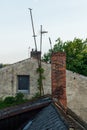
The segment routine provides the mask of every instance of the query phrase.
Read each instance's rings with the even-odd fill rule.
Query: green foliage
[[[63,52],[64,50],[64,45],[63,41],[59,38],[56,40],[56,44],[54,46],[53,51],[55,52],[59,52],[57,51]]]
[[[46,63],[51,61],[50,57],[51,59],[52,50],[49,50],[49,52],[44,54],[43,58],[42,56],[42,61],[46,62]]]
[[[6,97],[3,101],[3,99],[0,100],[0,109],[1,109],[17,104],[15,102],[15,98],[11,96],[8,96],[10,97]]]
[[[35,93],[35,94],[32,98],[32,99],[36,99],[40,97],[40,92],[39,92]]]
[[[15,98],[11,96],[8,96],[10,97],[7,97],[4,99],[4,103],[7,104],[13,104],[15,102]]]
[[[44,69],[40,67],[38,68],[36,69],[38,70],[36,70],[38,74],[40,72],[42,75],[44,73]]]
[[[43,79],[45,79],[44,75],[43,77],[44,70],[41,66],[40,64],[36,71],[39,75],[39,77],[37,81],[38,85],[38,88],[40,96],[43,95],[44,95],[43,84]]]
[[[39,77],[37,81],[39,86],[38,87],[39,91],[42,85],[42,80],[46,78],[43,76],[44,70],[43,68],[39,67],[38,69],[37,67],[37,71],[36,69],[37,73],[39,73]]]
[[[73,41],[69,41],[63,42],[59,37],[56,41],[56,43],[53,48],[53,52],[58,52],[58,51],[67,53],[66,54],[66,65],[67,69],[81,74],[87,76],[87,39],[83,40],[78,38],[74,38],[74,39]],[[52,51],[49,50],[47,54],[44,54],[43,61],[48,62],[50,62],[50,59]]]
[[[18,102],[22,102],[24,100],[24,96],[23,93],[17,93],[15,97],[15,101]]]
[[[64,43],[63,42],[59,37],[56,41],[56,43],[53,48],[53,50],[49,49],[48,53],[45,53],[43,57],[42,56],[42,61],[47,62],[45,63],[50,63],[51,61],[51,57],[52,51],[55,52],[59,52],[57,51],[63,52],[64,50]]]
[[[70,70],[84,75],[87,76],[87,63],[86,65],[84,61],[87,59],[87,40],[82,41],[84,40],[81,39],[78,39],[76,38],[72,41],[67,41],[64,46],[64,50],[66,53],[66,58],[67,56],[66,61],[67,69],[69,69]],[[85,71],[82,70],[85,69]]]
[[[7,107],[12,106],[23,103],[29,100],[25,99],[24,100],[24,95],[21,93],[17,93],[15,97],[11,96],[6,97],[3,101],[3,99],[0,99],[0,109]]]
[[[43,86],[42,80],[46,78],[45,77],[41,75],[38,79],[37,81],[38,83],[38,88],[40,92],[41,86]]]

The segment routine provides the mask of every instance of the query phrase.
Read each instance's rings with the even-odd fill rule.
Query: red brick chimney
[[[65,107],[67,107],[67,103],[66,92],[66,54],[63,52],[55,52],[57,53],[53,53],[51,59],[51,65],[52,63],[51,67],[52,71],[51,70],[52,84],[52,94],[53,98],[57,98],[60,103]]]

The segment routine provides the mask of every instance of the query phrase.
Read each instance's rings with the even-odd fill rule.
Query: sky
[[[53,45],[55,44],[55,40],[59,37],[64,41],[71,40],[73,40],[75,37],[84,39],[87,38],[87,0],[0,0],[0,63],[5,63],[3,64],[9,63],[13,63],[29,58],[30,56],[29,54],[33,47],[35,49],[34,40],[32,36],[33,35],[31,23],[30,13],[28,9],[28,8],[32,8],[33,21],[34,21],[35,34],[38,36],[36,37],[38,49],[39,51],[40,39],[40,25],[42,25],[43,29],[43,31],[48,31],[48,33],[47,34],[43,34],[42,41],[42,54],[46,53],[50,48],[50,46],[48,38],[50,37]]]

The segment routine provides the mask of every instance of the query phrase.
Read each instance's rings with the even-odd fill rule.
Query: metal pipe
[[[49,36],[49,39],[51,50],[53,53],[52,45],[51,38]]]
[[[42,25],[39,27],[41,27],[40,30],[40,52],[42,52]]]

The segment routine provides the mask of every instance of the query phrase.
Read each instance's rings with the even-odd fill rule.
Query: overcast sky
[[[28,8],[32,8],[33,19],[34,21],[35,30],[37,37],[37,45],[39,50],[40,29],[40,25],[43,25],[43,30],[49,31],[48,32],[48,34],[43,35],[43,53],[47,51],[50,47],[48,39],[49,35],[54,45],[56,39],[59,37],[64,41],[67,40],[73,40],[75,36],[76,37],[85,39],[87,36],[87,0],[0,0],[0,63],[12,63],[28,58],[29,49],[28,49],[30,46],[30,49],[35,48],[33,39],[32,34],[32,29],[30,15]]]

